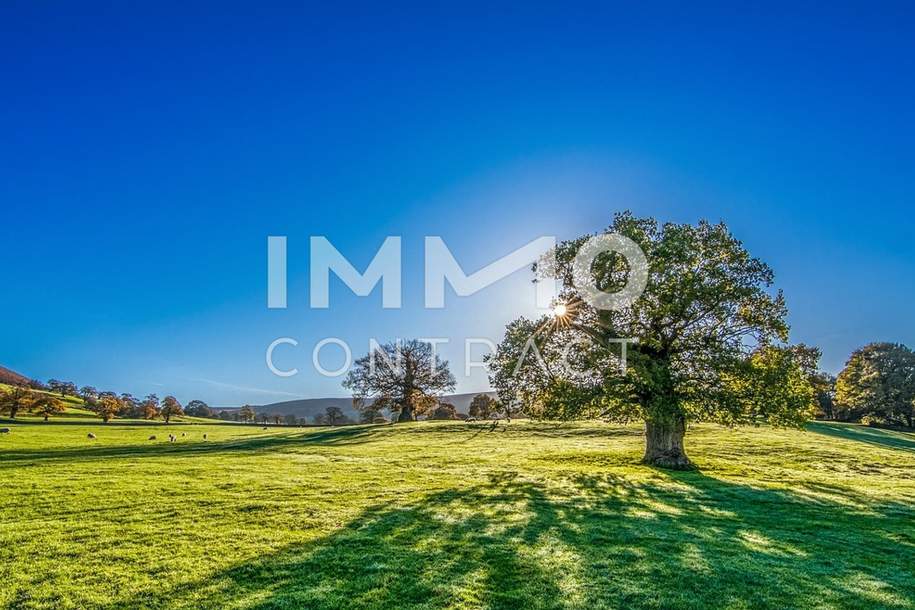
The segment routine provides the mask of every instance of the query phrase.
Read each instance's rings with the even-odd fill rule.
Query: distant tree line
[[[27,384],[12,387],[0,393],[0,416],[6,415],[13,419],[22,412],[40,415],[47,421],[50,417],[64,412],[68,405],[87,409],[95,414],[105,423],[117,417],[136,419],[155,420],[160,419],[167,424],[175,417],[188,416],[209,418],[216,416],[216,412],[201,400],[192,400],[185,407],[173,396],[166,396],[160,400],[156,394],[150,394],[143,398],[138,398],[128,393],[118,393],[111,391],[101,391],[90,385],[79,387],[73,382],[51,379],[46,383],[31,379]]]

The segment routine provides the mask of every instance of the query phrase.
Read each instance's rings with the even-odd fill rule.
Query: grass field
[[[424,423],[393,426],[268,430],[234,425],[13,425],[12,434],[0,436],[0,607],[13,608],[915,608],[915,436],[838,424],[812,424],[812,432],[697,426],[687,435],[688,449],[700,472],[674,473],[639,466],[641,430],[595,423],[561,424],[514,422],[491,429],[490,424]],[[187,433],[174,444],[164,440],[168,433]]]

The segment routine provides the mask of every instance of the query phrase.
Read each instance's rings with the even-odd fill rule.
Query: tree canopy
[[[802,368],[802,353],[788,348],[787,309],[781,292],[772,292],[773,272],[765,263],[751,256],[724,224],[660,224],[652,218],[638,218],[627,212],[619,214],[603,235],[621,236],[638,247],[644,255],[640,268],[618,250],[600,252],[586,269],[575,259],[581,247],[592,243],[592,234],[561,243],[533,268],[538,278],[557,278],[562,288],[554,315],[534,321],[521,318],[507,325],[505,338],[490,358],[491,381],[504,405],[521,405],[534,417],[561,418],[600,416],[620,421],[640,419],[646,422],[646,463],[677,468],[691,467],[682,442],[689,421],[715,421],[730,425],[768,420],[781,425],[801,425],[810,412],[812,393]],[[637,298],[602,309],[590,304],[578,287],[588,286],[603,293],[614,293],[641,275],[645,288]]]
[[[915,353],[904,345],[889,343],[872,343],[853,352],[843,370],[836,379],[835,397],[836,407],[840,418],[852,420],[865,419],[882,423],[904,425],[912,428],[915,420]]]
[[[415,420],[416,416],[427,412],[436,405],[438,396],[455,388],[455,381],[447,362],[438,357],[431,343],[418,340],[392,342],[379,347],[356,361],[342,384],[353,392],[354,404],[361,408],[368,406],[376,410],[388,409],[393,413],[397,413],[399,422]]]

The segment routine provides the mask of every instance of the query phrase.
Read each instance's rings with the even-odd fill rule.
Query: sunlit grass
[[[915,452],[904,443],[909,436],[835,424],[809,432],[695,426],[687,436],[689,455],[702,467],[700,472],[671,473],[640,466],[640,429],[595,423],[498,425],[430,422],[395,426],[271,430],[238,425],[16,425],[0,441],[0,560],[5,569],[0,606],[15,608],[721,608],[915,608]]]

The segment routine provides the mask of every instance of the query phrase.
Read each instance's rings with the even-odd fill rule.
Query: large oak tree
[[[417,415],[429,410],[437,404],[437,397],[455,388],[455,380],[445,361],[438,357],[432,344],[417,339],[404,342],[393,342],[378,347],[355,362],[342,385],[352,391],[355,405],[362,408],[369,407],[378,410],[386,408],[398,415],[397,422],[414,421]]]
[[[574,262],[579,249],[592,235],[561,243],[533,269],[539,278],[554,277],[563,286],[555,313],[536,321],[521,318],[509,324],[504,341],[490,357],[491,381],[504,405],[520,405],[534,417],[566,419],[599,416],[619,421],[644,420],[646,427],[645,463],[673,468],[692,467],[684,448],[684,436],[690,421],[715,421],[730,425],[768,420],[780,425],[801,425],[813,404],[813,393],[801,360],[807,353],[783,346],[788,337],[787,311],[781,292],[772,292],[773,272],[766,264],[751,255],[723,224],[664,224],[622,212],[605,233],[625,236],[640,247],[646,258],[647,285],[639,298],[615,309],[600,309],[588,304],[574,287],[589,284],[606,294],[620,290],[638,269],[630,269],[628,259],[616,251],[598,255],[587,270]],[[625,368],[621,356],[626,347]]]

